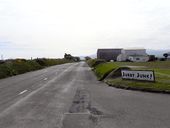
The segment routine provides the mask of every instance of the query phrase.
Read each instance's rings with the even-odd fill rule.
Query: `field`
[[[112,62],[100,64],[95,67],[94,66],[94,71],[98,78],[99,79],[111,72],[113,70],[120,67],[129,67],[130,69],[139,70],[154,70],[155,74],[156,81],[154,82],[146,82],[138,81],[124,80],[123,81],[121,77],[111,78],[105,79],[104,81],[111,86],[128,89],[143,90],[147,91],[164,92],[170,92],[170,61],[157,61],[155,62]]]

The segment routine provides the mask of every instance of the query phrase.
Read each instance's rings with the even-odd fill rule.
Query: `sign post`
[[[148,70],[121,70],[122,78],[122,79],[135,80],[146,81],[155,82],[155,76],[154,71]]]

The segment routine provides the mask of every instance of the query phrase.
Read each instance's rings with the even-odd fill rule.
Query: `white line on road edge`
[[[25,90],[21,92],[18,94],[21,95],[28,91],[29,90]]]

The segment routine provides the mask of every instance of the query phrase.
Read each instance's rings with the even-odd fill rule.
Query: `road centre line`
[[[18,94],[21,95],[28,91],[29,90],[25,90],[21,92]]]

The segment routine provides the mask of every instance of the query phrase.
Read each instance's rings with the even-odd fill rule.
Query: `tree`
[[[66,54],[65,52],[64,58],[70,60],[74,59],[73,58],[71,54]]]
[[[80,57],[73,56],[70,54],[65,53],[64,58],[71,61],[78,62],[80,61]]]
[[[164,53],[163,55],[165,58],[166,60],[168,56],[168,53]]]
[[[80,61],[80,57],[73,57],[73,58],[75,62],[79,62]]]
[[[85,60],[90,60],[92,58],[88,56],[87,57],[86,55]]]

